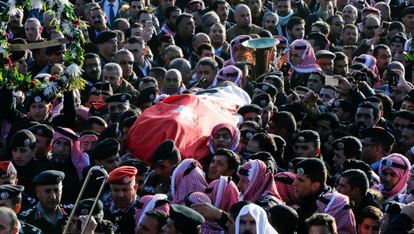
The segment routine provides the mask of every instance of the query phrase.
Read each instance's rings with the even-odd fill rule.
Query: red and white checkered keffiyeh
[[[317,212],[324,213],[328,214],[334,217],[337,225],[337,229],[338,233],[343,234],[356,234],[356,223],[354,215],[352,210],[350,206],[349,198],[341,193],[333,192],[335,193],[328,193],[324,194],[316,201],[318,209]]]
[[[294,193],[294,189],[293,182],[296,178],[296,174],[292,172],[281,172],[276,174],[274,178],[275,180],[276,186],[282,200],[289,206],[297,204],[297,200]]]
[[[390,169],[398,175],[399,179],[398,183],[394,187],[392,190],[385,190],[382,184],[380,186],[382,195],[387,198],[393,197],[399,194],[403,194],[405,191],[407,186],[407,182],[409,178],[411,165],[408,159],[404,156],[398,153],[394,153],[382,159],[379,168],[379,176],[381,177],[384,169]]]
[[[68,137],[62,134],[57,131],[55,131],[53,137],[53,141],[54,141],[61,138],[68,140],[71,144],[71,160],[73,164],[76,169],[79,179],[81,180],[83,179],[83,175],[82,174],[84,169],[90,165],[89,158],[87,154],[81,151],[80,142],[79,140],[75,140]],[[77,134],[71,129],[69,128],[61,128],[70,133],[75,135]]]
[[[225,176],[221,176],[220,178],[213,181],[207,186],[206,192],[212,200],[214,206],[226,212],[228,212],[228,211],[232,205],[238,202],[239,195],[239,191],[236,184],[230,179],[230,177]]]
[[[169,204],[167,195],[163,194],[156,194],[154,195],[146,195],[140,198],[138,202],[135,214],[135,219],[136,227],[138,228],[144,216],[144,215],[147,211],[156,210],[162,211],[166,213],[168,216],[169,212]]]
[[[244,192],[240,191],[239,201],[249,201],[255,203],[262,197],[269,195],[274,196],[279,199],[281,198],[277,190],[273,175],[270,171],[268,171],[264,162],[259,160],[250,160],[246,163],[239,169],[238,174],[240,178],[240,183],[243,183],[246,188]]]
[[[175,169],[172,175],[171,182],[171,193],[173,198],[171,202],[173,204],[179,204],[184,205],[184,200],[187,195],[191,192],[196,191],[204,192],[207,185],[208,185],[204,177],[204,174],[201,167],[200,163],[196,160],[190,158],[182,161]]]
[[[228,149],[234,151],[236,151],[239,144],[240,138],[240,132],[237,127],[231,124],[227,123],[221,123],[214,126],[214,127],[211,132],[208,143],[209,148],[211,153],[214,154],[216,150],[214,145],[213,140],[215,134],[222,129],[226,129],[230,131],[231,139],[232,139],[228,147],[225,147]]]

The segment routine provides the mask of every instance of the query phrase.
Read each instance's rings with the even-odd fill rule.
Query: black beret
[[[245,105],[239,108],[237,112],[238,114],[243,115],[250,112],[254,112],[260,115],[264,112],[263,111],[258,105],[254,104],[247,104],[249,105]]]
[[[291,113],[294,117],[296,121],[296,122],[301,121],[306,117],[307,113],[306,109],[306,105],[302,102],[297,102],[295,103],[283,105],[279,108],[279,111],[286,111]]]
[[[321,58],[328,58],[335,59],[336,55],[333,53],[327,50],[320,50],[316,52],[315,55],[316,59]]]
[[[262,108],[264,108],[269,105],[272,101],[272,100],[269,94],[261,94],[257,96],[252,100],[252,104],[255,104]]]
[[[101,140],[108,138],[113,138],[117,139],[117,138],[121,137],[122,133],[120,129],[119,128],[119,123],[113,123],[107,127],[101,134],[100,139]]]
[[[34,135],[31,131],[24,129],[15,133],[11,139],[10,144],[10,148],[23,147],[27,147],[34,148],[36,143],[36,139]]]
[[[297,175],[305,175],[309,178],[314,182],[319,182],[324,185],[326,183],[327,177],[327,170],[325,165],[323,161],[319,159],[315,158],[308,158],[299,162],[296,166],[296,171]]]
[[[138,171],[137,175],[139,176],[143,176],[149,172],[150,168],[147,164],[137,159],[129,159],[123,162],[122,162],[120,166],[131,166],[135,167]]]
[[[333,106],[334,108],[336,107],[344,109],[345,111],[352,112],[354,109],[354,105],[349,100],[343,99],[337,99],[333,102]]]
[[[173,204],[174,205],[170,205],[170,216],[169,218],[174,221],[174,225],[178,230],[179,232],[186,233],[186,232],[191,233],[196,233],[195,230],[199,229],[199,228],[205,221],[204,217],[200,214],[194,210],[190,208],[183,205]]]
[[[267,83],[259,83],[255,85],[255,88],[259,89],[264,91],[271,96],[271,97],[273,100],[277,93],[277,89],[274,85]]]
[[[296,229],[299,218],[297,213],[296,210],[288,206],[283,204],[279,204],[274,206],[269,209],[269,219],[270,219],[275,228],[276,226],[279,233],[296,233],[295,229]]]
[[[46,104],[50,103],[53,98],[54,97],[46,97],[43,93],[42,91],[36,91],[32,93],[30,94],[32,95],[28,96],[28,105],[30,105],[34,103],[39,103],[43,101],[47,103]]]
[[[358,169],[364,172],[368,179],[368,181],[371,181],[372,179],[372,170],[370,166],[366,163],[361,160],[353,159],[347,159],[343,164],[343,171],[345,171],[351,169]]]
[[[264,151],[260,151],[251,155],[249,159],[254,160],[256,159],[261,161],[265,163],[266,165],[267,170],[269,170],[273,173],[276,173],[277,168],[276,163],[273,157],[269,152]]]
[[[240,131],[241,137],[242,137],[248,140],[250,140],[254,135],[254,134],[258,133],[256,131],[248,129],[244,129],[246,130],[242,130]]]
[[[297,166],[297,164],[303,160],[308,159],[304,157],[297,157],[292,159],[291,159],[289,163],[288,164],[289,170],[296,170]]]
[[[77,140],[80,138],[75,134],[72,132],[70,132],[65,129],[61,127],[57,127],[56,126],[55,131],[71,139],[76,141]]]
[[[137,98],[137,102],[138,106],[139,106],[145,103],[152,102],[154,101],[157,95],[157,91],[156,91],[155,87],[149,87],[147,88],[142,90],[138,96]]]
[[[285,148],[287,146],[286,142],[280,135],[270,134],[269,134],[273,139],[274,140],[277,147],[277,150]]]
[[[181,158],[181,155],[179,150],[176,146],[174,141],[170,139],[167,139],[158,146],[155,150],[151,158],[151,163],[155,166],[159,165],[164,161],[169,159],[180,158]]]
[[[115,94],[107,98],[105,102],[107,103],[114,102],[125,102],[130,100],[131,99],[131,95],[127,93],[118,93],[116,94]]]
[[[92,207],[95,200],[96,199],[88,198],[90,199],[85,199],[80,201],[77,210],[75,211],[75,215],[79,216],[82,215],[89,215],[90,212]],[[92,213],[92,216],[95,216],[103,212],[103,203],[98,198],[98,200],[94,209]]]
[[[410,120],[408,121],[414,122],[414,112],[406,110],[401,110],[403,111],[398,111],[393,114],[393,118],[399,117],[403,119]]]
[[[373,128],[368,128],[361,131],[361,139],[364,138],[373,138],[381,142],[384,146],[388,147],[395,143],[395,137],[388,131],[382,128],[378,128],[377,127]]]
[[[24,189],[24,186],[19,185],[5,184],[4,185],[0,185],[0,200],[5,200],[14,198],[20,195]]]
[[[294,142],[302,143],[307,142],[320,142],[320,138],[319,133],[313,130],[301,130],[295,137]]]
[[[351,136],[346,136],[336,140],[332,143],[332,147],[336,150],[344,150],[345,154],[348,155],[352,155],[353,153],[357,153],[362,152],[362,145],[359,139],[355,137]]]
[[[17,51],[11,51],[10,58],[12,61],[13,62],[17,61],[25,57],[26,53],[27,52],[19,50]]]
[[[390,43],[396,42],[394,43],[400,43],[405,44],[405,43],[407,40],[407,38],[405,34],[401,32],[396,33],[390,40]]]
[[[91,154],[92,159],[97,160],[103,160],[118,154],[120,149],[120,144],[116,139],[112,138],[107,138],[103,140],[98,142],[94,148]]]
[[[34,177],[33,182],[36,185],[53,185],[58,184],[63,181],[63,180],[65,177],[65,173],[61,171],[53,170],[48,170],[40,173]]]
[[[87,135],[94,135],[98,137],[98,138],[100,137],[100,133],[95,131],[89,130],[85,130],[80,133],[80,137]]]
[[[44,124],[38,124],[28,129],[34,134],[43,137],[51,139],[53,138],[54,131],[52,127],[48,125]]]
[[[110,31],[104,31],[100,33],[96,38],[95,43],[97,44],[101,44],[106,42],[114,38],[117,38],[117,36],[116,32]]]
[[[408,14],[414,14],[414,6],[411,6],[406,8],[402,11],[401,16],[402,17],[404,17]]]

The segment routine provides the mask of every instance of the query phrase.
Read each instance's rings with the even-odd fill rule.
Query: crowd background
[[[414,100],[413,72],[414,54],[414,2],[398,0],[243,0],[130,0],[74,1],[10,0],[0,2],[0,53],[2,61],[0,76],[0,228],[5,233],[61,233],[68,223],[67,233],[238,233],[246,234],[255,233],[408,233],[412,231],[414,220]],[[244,100],[229,113],[238,119],[217,120],[212,117],[227,110],[193,112],[189,101],[206,94],[213,96],[223,90],[233,90],[221,104],[231,106],[237,100]],[[187,122],[168,121],[154,129],[136,131],[136,126],[151,126],[151,114],[168,119],[177,113],[184,118],[205,119],[192,126]],[[183,145],[183,138],[189,144],[201,137],[181,129],[198,129],[204,126],[205,141],[192,156]],[[69,216],[90,168],[92,183],[87,184],[71,220]],[[255,43],[271,43],[264,53],[252,47]],[[182,99],[178,108],[170,113],[164,107]],[[102,182],[104,186],[96,207],[91,209]],[[172,130],[176,139],[166,139]]]

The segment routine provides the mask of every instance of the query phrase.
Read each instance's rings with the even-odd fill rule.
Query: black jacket
[[[315,213],[316,212],[318,208],[316,202],[319,197],[323,194],[327,193],[331,191],[331,187],[325,186],[321,191],[315,194],[309,196],[301,200],[299,204],[301,206],[297,209],[298,217],[299,217],[298,222],[298,234],[303,234],[307,233],[305,222],[305,220]]]

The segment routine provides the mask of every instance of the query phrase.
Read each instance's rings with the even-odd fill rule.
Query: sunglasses
[[[121,65],[133,65],[134,62],[130,61],[123,61],[118,63]]]

